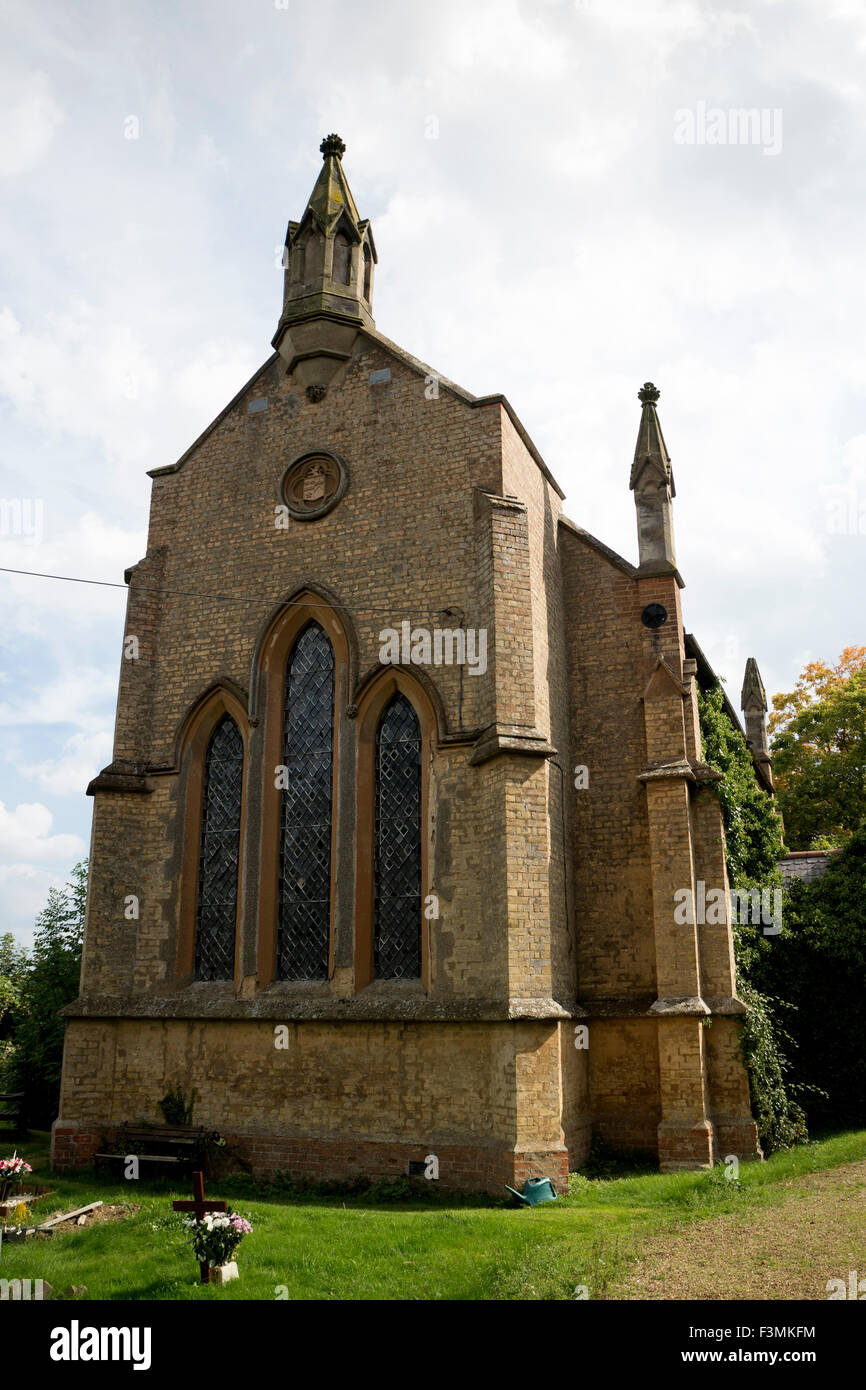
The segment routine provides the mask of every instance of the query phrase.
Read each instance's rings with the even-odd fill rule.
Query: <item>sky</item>
[[[792,688],[803,665],[865,641],[862,607],[866,529],[866,286],[862,208],[866,163],[866,7],[861,0],[761,0],[731,6],[700,0],[243,0],[41,3],[1,0],[0,90],[0,565],[115,582],[145,553],[150,484],[145,470],[174,462],[269,355],[281,302],[280,256],[287,220],[301,214],[320,166],[319,141],[334,130],[348,145],[343,163],[362,217],[371,218],[378,254],[374,310],[378,330],[475,395],[504,391],[566,494],[566,515],[635,562],[636,518],[628,481],[640,413],[637,388],[652,379],[676,481],[675,528],[686,628],[695,634],[737,706],[746,657],[756,656],[769,694]],[[35,915],[88,848],[92,807],[85,785],[110,760],[126,591],[0,573],[0,928],[29,943]]]

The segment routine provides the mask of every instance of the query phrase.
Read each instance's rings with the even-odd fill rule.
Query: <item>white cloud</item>
[[[18,770],[23,776],[35,780],[47,791],[56,796],[80,795],[87,785],[110,760],[113,746],[112,734],[107,730],[101,730],[91,734],[76,733],[65,741],[56,760],[45,760],[35,765],[20,766]]]
[[[100,732],[104,724],[104,716],[94,710],[94,702],[101,696],[109,699],[117,690],[117,676],[104,669],[83,667],[75,663],[72,669],[55,681],[31,692],[19,690],[17,700],[0,703],[0,726],[17,725],[58,725],[71,724],[80,728],[90,728]]]
[[[258,367],[264,362],[271,352],[269,345],[256,356],[248,346],[229,339],[218,339],[202,344],[193,360],[178,372],[173,385],[174,397],[188,408],[189,412],[207,424],[223,409]]]
[[[30,171],[42,161],[58,128],[65,119],[64,113],[54,95],[50,79],[44,71],[15,71],[6,66],[0,70],[0,176],[11,177]]]
[[[11,930],[20,944],[28,948],[32,945],[34,924],[38,913],[46,906],[50,887],[61,889],[66,882],[71,863],[59,872],[30,864],[0,864],[0,899],[2,903],[2,914],[0,918],[0,934]]]
[[[36,863],[65,863],[83,855],[85,851],[84,841],[74,834],[50,834],[54,819],[50,810],[42,803],[27,803],[18,805],[14,810],[8,810],[0,801],[0,853],[6,861],[20,865]]]

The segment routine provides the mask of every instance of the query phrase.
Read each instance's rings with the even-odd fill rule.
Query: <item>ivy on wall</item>
[[[750,921],[733,925],[738,996],[749,1009],[742,1026],[741,1048],[748,1075],[753,1113],[765,1153],[786,1148],[807,1138],[804,1111],[795,1098],[802,1090],[791,1080],[793,1041],[786,1027],[791,1005],[760,986],[767,975],[767,954],[777,948],[780,936],[765,937],[762,923]],[[731,888],[780,891],[783,882],[776,863],[784,854],[781,819],[774,800],[757,782],[751,755],[741,731],[733,725],[724,709],[722,688],[718,685],[697,693],[704,761],[723,776],[715,786],[720,800],[725,828],[728,876]]]

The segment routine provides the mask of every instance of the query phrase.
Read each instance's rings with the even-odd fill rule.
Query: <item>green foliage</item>
[[[11,1037],[14,1032],[18,1016],[20,1015],[20,999],[21,987],[27,963],[27,957],[25,949],[17,945],[12,933],[6,933],[0,939],[0,1039]]]
[[[64,889],[50,889],[47,904],[37,918],[33,949],[17,976],[17,1018],[14,1030],[14,1050],[9,1067],[14,1088],[26,1091],[28,1123],[38,1126],[50,1126],[58,1112],[65,1023],[57,1011],[77,998],[79,987],[87,882],[87,861],[76,865]]]
[[[170,1126],[192,1126],[194,1106],[197,1095],[196,1088],[192,1088],[188,1102],[181,1084],[178,1080],[158,1103],[166,1124]]]
[[[774,891],[782,885],[777,862],[784,852],[781,821],[772,797],[758,785],[748,745],[724,711],[721,686],[699,694],[699,711],[704,760],[723,775],[717,786],[725,828],[728,875],[732,887]],[[760,922],[733,923],[738,995],[749,1009],[742,1027],[740,1043],[749,1081],[752,1109],[765,1153],[784,1149],[807,1138],[804,1113],[795,1098],[796,1088],[788,1078],[792,1066],[785,1049],[791,1050],[789,1037],[779,1022],[783,1001],[757,988],[762,962],[773,949],[779,937],[765,938]]]
[[[365,1195],[368,1199],[374,1202],[396,1202],[411,1201],[418,1195],[406,1175],[394,1178],[384,1179],[372,1181]]]
[[[0,1094],[15,1089],[14,1072],[14,1037],[22,1015],[21,996],[22,982],[27,962],[26,951],[17,945],[11,933],[6,933],[0,939]]]
[[[834,855],[823,877],[809,884],[794,882],[786,894],[783,934],[773,940],[770,955],[761,958],[755,970],[756,983],[790,1001],[796,1072],[803,1086],[810,1124],[828,1127],[861,1122],[866,1113],[866,1032],[863,1021],[863,1002],[866,995],[866,826],[855,832],[839,855]]]
[[[775,865],[783,853],[781,820],[772,797],[758,785],[750,752],[740,731],[734,727],[724,709],[722,687],[716,686],[698,697],[704,761],[724,775],[717,787],[725,825],[728,868],[731,884],[738,887],[765,886],[778,882]]]
[[[848,647],[835,667],[817,661],[806,666],[793,692],[775,695],[770,723],[773,733],[772,750],[779,800],[786,827],[786,837],[792,849],[840,847],[863,823],[866,816],[866,648]]]
[[[50,1240],[3,1244],[3,1277],[44,1278],[57,1290],[84,1284],[91,1300],[275,1301],[275,1285],[285,1285],[292,1302],[329,1300],[434,1301],[546,1298],[572,1302],[585,1285],[590,1299],[618,1296],[618,1280],[634,1257],[664,1247],[665,1232],[701,1233],[695,1219],[728,1211],[737,1216],[736,1239],[719,1239],[713,1269],[734,1271],[739,1279],[742,1244],[752,1238],[753,1222],[773,1211],[781,1227],[789,1203],[800,1205],[800,1194],[791,1191],[790,1179],[862,1161],[866,1155],[866,1131],[791,1149],[762,1163],[740,1165],[741,1190],[701,1172],[649,1173],[593,1182],[574,1195],[530,1209],[479,1195],[473,1200],[378,1205],[337,1195],[304,1197],[254,1188],[233,1198],[226,1183],[211,1192],[248,1214],[257,1230],[240,1251],[241,1279],[225,1286],[203,1285],[170,1203],[189,1196],[185,1183],[142,1178],[134,1184],[103,1174],[96,1183],[92,1172],[49,1174],[47,1136],[34,1136],[18,1149],[34,1166],[34,1178],[57,1189],[43,1210],[69,1210],[97,1199],[109,1204],[129,1204],[123,1221],[104,1221],[82,1231],[69,1222]],[[653,1299],[663,1289],[646,1287],[643,1295]],[[820,1297],[827,1271],[814,1283]]]
[[[738,978],[738,994],[749,1011],[741,1033],[741,1049],[747,1070],[753,1114],[765,1152],[776,1152],[808,1139],[805,1113],[795,1098],[803,1089],[787,1079],[793,1065],[786,1053],[793,1051],[793,1038],[779,1023],[778,1014],[784,1007],[783,1001],[761,993],[741,973]]]

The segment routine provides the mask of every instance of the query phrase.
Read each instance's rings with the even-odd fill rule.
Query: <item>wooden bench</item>
[[[26,1092],[0,1094],[0,1107],[12,1107],[10,1108],[0,1108],[0,1139],[26,1139],[28,1133],[25,1120],[25,1110]],[[11,1126],[8,1130],[4,1126]]]
[[[111,1153],[103,1151],[97,1152],[93,1158],[97,1174],[103,1165],[122,1164],[128,1156],[136,1156],[141,1166],[150,1165],[161,1171],[191,1171],[202,1167],[206,1145],[210,1132],[202,1127],[180,1126],[134,1126],[126,1124],[117,1133],[117,1145],[122,1148],[122,1152]]]

